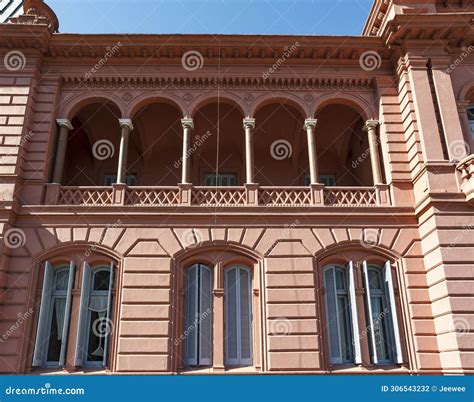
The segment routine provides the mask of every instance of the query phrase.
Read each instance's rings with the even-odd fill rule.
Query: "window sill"
[[[389,374],[407,374],[411,371],[405,367],[397,365],[390,365],[368,366],[359,366],[341,365],[333,366],[328,369],[328,373],[341,374]]]
[[[113,373],[110,370],[102,368],[85,368],[69,369],[47,368],[39,368],[31,371],[32,374],[39,375],[52,375],[50,376],[72,375],[78,374],[85,375],[108,375]]]
[[[243,374],[254,374],[260,372],[256,368],[252,366],[253,367],[232,367],[223,369],[219,368],[208,367],[202,368],[187,368],[180,371],[179,372],[180,375],[192,375],[225,374],[236,374],[234,375]]]

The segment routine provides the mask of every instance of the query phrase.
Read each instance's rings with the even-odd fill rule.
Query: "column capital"
[[[318,120],[317,119],[309,118],[307,119],[305,119],[304,126],[305,129],[312,128],[314,129],[316,126]]]
[[[68,119],[56,119],[56,121],[59,127],[65,127],[69,130],[72,130],[73,128],[72,124],[71,123]]]
[[[243,125],[244,129],[247,128],[255,129],[255,119],[253,118],[248,117],[243,119]]]
[[[380,123],[378,120],[367,120],[364,126],[364,130],[368,131],[368,130],[372,129],[376,129],[377,127]]]
[[[194,129],[194,125],[193,120],[192,118],[185,118],[181,119],[182,128],[187,128]]]
[[[124,119],[119,119],[119,123],[121,128],[128,127],[131,132],[134,128],[131,119],[126,118]]]

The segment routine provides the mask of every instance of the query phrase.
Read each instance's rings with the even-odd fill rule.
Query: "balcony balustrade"
[[[146,207],[176,207],[185,206],[208,207],[246,207],[250,206],[275,207],[364,207],[391,206],[388,185],[378,185],[371,187],[327,187],[323,185],[313,185],[306,187],[261,187],[253,184],[240,187],[206,187],[187,185],[181,185],[174,187],[130,187],[123,184],[118,184],[108,187],[79,187],[63,186],[54,183],[46,185],[45,205],[98,207],[115,206]]]

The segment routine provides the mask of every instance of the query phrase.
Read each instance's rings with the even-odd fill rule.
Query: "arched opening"
[[[142,106],[133,117],[134,128],[130,137],[134,145],[139,152],[135,153],[129,148],[128,169],[128,175],[137,175],[137,182],[142,186],[174,186],[180,181],[181,167],[180,161],[182,150],[182,127],[180,122],[182,115],[179,108],[169,103],[157,102]]]
[[[351,186],[373,186],[373,179],[368,140],[368,136],[364,129],[364,120],[361,114],[351,106],[337,103],[324,106],[315,114],[318,120],[315,131],[318,164],[320,177],[320,182],[326,185]]]
[[[119,119],[121,115],[119,108],[111,102],[93,102],[82,107],[74,116],[71,121],[74,128],[70,131],[68,138],[64,170],[62,184],[69,186],[99,186],[108,184],[117,171],[120,137],[120,130]]]
[[[256,123],[254,137],[255,167],[255,174],[256,182],[263,186],[296,186],[304,184],[304,176],[308,170],[308,158],[305,132],[303,128],[305,117],[297,107],[291,104],[279,102],[267,104],[257,110],[255,115]]]
[[[231,186],[242,185],[245,180],[244,173],[245,161],[244,144],[243,115],[240,109],[235,104],[213,102],[204,105],[198,109],[193,117],[194,121],[194,128],[190,151],[192,164],[191,171],[191,182],[196,185],[217,186]]]

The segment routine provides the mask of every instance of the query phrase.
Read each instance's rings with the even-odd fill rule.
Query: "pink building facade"
[[[458,0],[376,0],[361,37],[165,35],[86,35],[58,33],[58,20],[50,8],[40,0],[24,1],[24,14],[0,25],[0,195],[0,371],[4,373],[94,373],[205,374],[209,373],[408,374],[472,374],[474,370],[474,155],[474,4]]]

